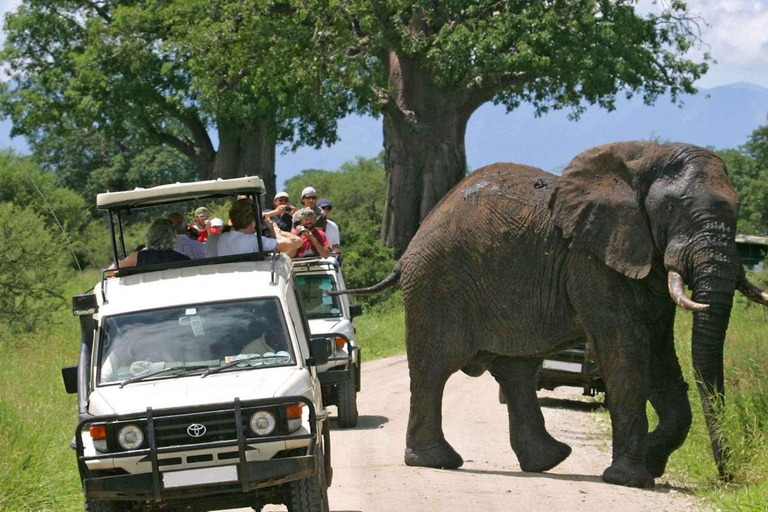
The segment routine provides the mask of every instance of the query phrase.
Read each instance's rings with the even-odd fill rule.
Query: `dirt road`
[[[496,383],[489,374],[474,379],[461,374],[454,375],[447,384],[443,408],[445,437],[464,458],[464,467],[454,471],[413,468],[404,465],[403,456],[409,397],[409,382],[405,357],[396,357],[366,363],[363,368],[362,391],[359,395],[360,422],[356,429],[344,431],[332,425],[333,486],[329,490],[331,510],[336,512],[447,511],[502,511],[516,510],[553,512],[568,511],[610,512],[627,511],[681,511],[698,510],[695,500],[684,490],[671,485],[665,478],[657,479],[657,488],[651,491],[631,489],[605,484],[600,479],[601,472],[610,464],[610,441],[603,437],[602,415],[595,413],[595,406],[578,397],[578,389],[562,388],[555,392],[541,392],[540,396],[548,428],[554,437],[571,445],[573,453],[564,463],[546,474],[522,473],[508,442],[506,407],[498,403]],[[276,511],[286,509],[270,505],[263,510]]]

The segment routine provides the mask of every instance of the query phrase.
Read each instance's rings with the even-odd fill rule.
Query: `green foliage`
[[[738,233],[761,235],[768,234],[768,124],[755,130],[745,144],[741,148],[722,150],[718,152],[727,165],[730,179],[739,193],[740,201],[740,209],[738,225]]]
[[[146,148],[162,145],[189,159],[199,177],[234,174],[242,163],[225,155],[221,168],[213,168],[218,154],[207,131],[218,128],[219,142],[243,140],[228,149],[248,146],[247,142],[262,141],[254,131],[256,120],[264,121],[268,133],[266,140],[318,146],[336,141],[336,120],[350,111],[353,101],[348,90],[332,78],[350,68],[327,60],[317,20],[310,19],[303,2],[295,6],[253,0],[242,2],[199,0],[180,2],[82,2],[74,0],[26,0],[5,19],[6,43],[0,55],[8,78],[0,91],[0,109],[14,121],[13,133],[29,136],[47,164],[62,168],[68,185],[74,177],[89,195],[105,185],[124,187],[123,179],[136,186],[170,169],[174,178],[179,174]],[[143,159],[149,159],[150,173],[146,172]]]
[[[52,228],[32,208],[23,208],[6,202],[0,204],[0,218],[4,219],[0,226],[0,260],[2,267],[0,274],[0,308],[3,312],[3,325],[0,330],[6,329],[12,332],[29,331],[49,320],[57,309],[64,305],[61,295],[63,282],[66,276],[66,263],[64,259],[68,254],[56,228]]]
[[[79,191],[92,213],[96,216],[96,195],[103,192],[128,190],[138,187],[146,188],[169,183],[194,181],[197,176],[197,170],[190,160],[170,148],[159,146],[148,146],[136,139],[124,140],[119,144],[113,143],[101,133],[92,134],[82,131],[61,129],[54,134],[44,134],[34,139],[31,143],[35,161],[45,170],[51,171],[60,185]]]
[[[75,233],[82,228],[91,220],[84,199],[72,190],[60,186],[56,181],[56,177],[52,173],[40,171],[31,158],[16,155],[12,150],[1,150],[0,155],[0,203],[9,202],[21,207],[28,207],[53,226],[55,221],[51,215],[51,209],[65,229],[69,232]]]
[[[457,92],[457,101],[469,95],[472,108],[492,99],[513,109],[524,101],[532,102],[540,113],[552,108],[572,108],[576,115],[584,110],[583,101],[613,110],[617,93],[623,89],[630,95],[640,92],[647,103],[668,89],[675,100],[679,94],[694,92],[693,82],[707,70],[707,63],[696,63],[683,57],[698,40],[696,24],[683,2],[670,2],[661,13],[638,15],[632,0],[553,2],[498,2],[494,0],[468,0],[448,2],[427,2],[416,0],[398,0],[384,3],[356,2],[344,6],[339,15],[338,28],[348,30],[349,11],[357,19],[356,30],[350,37],[358,50],[372,60],[370,67],[374,73],[387,69],[390,50],[398,54],[406,74],[418,69],[416,76],[427,77],[441,89]],[[374,75],[380,87],[386,87],[386,76]],[[407,88],[424,86],[423,81],[416,81]]]
[[[737,293],[725,344],[724,365],[726,384],[726,405],[722,414],[724,435],[733,451],[730,466],[736,480],[730,485],[721,485],[717,479],[717,471],[712,459],[711,448],[692,369],[690,346],[692,319],[690,314],[680,311],[676,319],[675,340],[680,362],[690,384],[689,395],[694,416],[692,428],[685,445],[672,454],[670,461],[670,470],[675,478],[694,488],[695,492],[711,501],[721,510],[765,510],[768,505],[768,444],[765,439],[768,426],[768,388],[764,387],[768,374],[768,312]]]
[[[299,197],[302,189],[307,186],[312,186],[317,190],[319,198],[326,198],[332,201],[333,207],[331,219],[339,225],[344,258],[343,268],[345,280],[348,288],[370,286],[387,276],[394,266],[393,251],[384,246],[379,237],[385,193],[385,174],[381,157],[374,159],[359,158],[353,163],[345,163],[338,172],[315,170],[306,170],[286,182],[286,189],[291,198],[291,203],[300,207]],[[359,296],[359,300],[369,304],[377,303],[387,299],[392,292],[369,296]]]
[[[76,396],[65,394],[61,378],[60,367],[76,363],[79,349],[79,323],[68,308],[57,311],[50,323],[43,324],[35,333],[19,333],[12,335],[0,331],[0,451],[0,510],[15,511],[47,511],[82,510],[82,493],[74,453],[69,446],[77,421]],[[75,274],[65,286],[65,296],[81,293],[98,281],[98,272]]]

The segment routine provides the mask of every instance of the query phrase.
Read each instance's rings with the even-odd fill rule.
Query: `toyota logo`
[[[204,425],[195,423],[196,424],[190,424],[187,428],[187,432],[190,437],[197,438],[201,437],[205,434],[207,429]]]

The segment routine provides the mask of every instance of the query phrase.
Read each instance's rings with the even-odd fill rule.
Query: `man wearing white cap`
[[[300,201],[305,208],[310,208],[315,212],[316,218],[315,227],[324,230],[326,229],[327,218],[322,210],[317,205],[317,191],[312,187],[310,186],[303,189]]]
[[[275,222],[279,229],[286,232],[290,232],[293,227],[292,222],[292,216],[295,211],[295,208],[289,204],[289,197],[288,193],[284,191],[280,191],[275,196],[273,202],[274,209],[263,212],[263,219],[266,221],[270,221]]]

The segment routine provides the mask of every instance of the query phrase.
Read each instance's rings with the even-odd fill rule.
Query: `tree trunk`
[[[465,100],[459,92],[444,89],[437,86],[422,66],[390,51],[389,62],[389,87],[393,94],[385,107],[384,122],[384,139],[387,188],[381,236],[387,245],[395,248],[397,258],[402,254],[424,218],[446,193],[466,176],[467,170],[464,140],[467,122],[471,113],[465,106]]]
[[[257,118],[246,126],[227,124],[222,122],[219,126],[219,146],[213,167],[212,178],[221,178],[225,179],[246,176],[260,176],[264,182],[268,198],[274,196],[276,189],[275,159],[276,136],[274,126],[274,120],[270,119]]]

